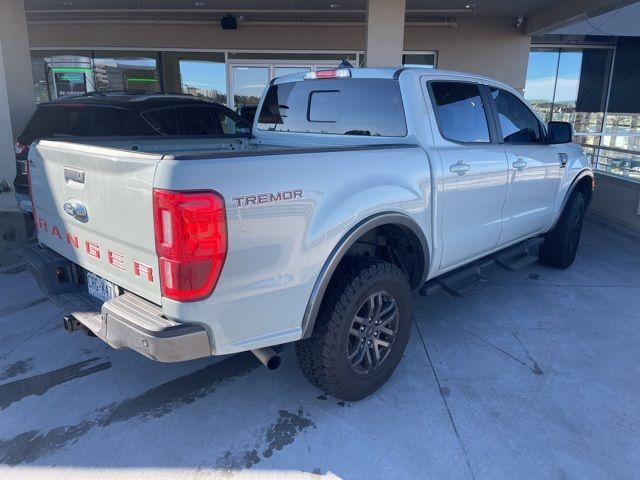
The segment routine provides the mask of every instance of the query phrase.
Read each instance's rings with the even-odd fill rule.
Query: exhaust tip
[[[281,362],[281,358],[280,356],[276,354],[276,355],[270,358],[266,365],[266,367],[270,370],[274,370],[278,368],[280,366]]]
[[[272,348],[267,347],[252,350],[251,351],[258,359],[265,366],[270,370],[275,370],[280,366],[281,358]]]

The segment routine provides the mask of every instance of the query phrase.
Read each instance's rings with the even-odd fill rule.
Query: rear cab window
[[[377,79],[349,78],[347,79],[325,79],[283,83],[270,86],[266,93],[257,123],[258,130],[270,131],[321,134],[402,137],[406,136],[407,130],[399,83],[392,79]]]

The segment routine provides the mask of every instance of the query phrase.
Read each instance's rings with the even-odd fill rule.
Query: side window
[[[435,104],[437,120],[441,133],[446,139],[458,142],[473,143],[483,143],[490,142],[490,136],[486,113],[478,85],[473,83],[459,82],[431,82],[430,86]]]
[[[187,135],[217,135],[220,133],[217,127],[214,123],[208,107],[204,106],[189,106],[185,107],[181,107],[177,109],[182,127],[182,134]]]
[[[251,133],[251,128],[240,116],[231,111],[227,111],[220,109],[212,108],[211,112],[214,118],[219,122],[222,133],[226,135],[247,135]]]
[[[543,134],[540,123],[536,117],[526,105],[514,95],[498,88],[492,87],[490,91],[499,120],[499,125],[502,131],[503,142],[508,143],[543,143]]]
[[[144,112],[141,113],[141,117],[159,134],[164,135],[177,135],[178,133],[175,107],[171,107]]]

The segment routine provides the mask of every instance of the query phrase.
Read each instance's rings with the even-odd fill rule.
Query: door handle
[[[519,171],[522,171],[527,166],[527,162],[520,158],[516,161],[512,163],[513,167]]]
[[[562,153],[558,153],[559,161],[560,159],[561,168],[565,167],[567,165],[568,161],[568,154],[566,153],[560,152]]]
[[[452,173],[456,173],[460,176],[464,175],[469,169],[470,171],[470,166],[463,161],[464,160],[460,160],[455,164],[450,165],[450,170]]]

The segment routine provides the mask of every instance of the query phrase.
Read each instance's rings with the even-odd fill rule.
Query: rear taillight
[[[24,145],[18,141],[15,144],[15,152],[17,156],[26,156],[26,155],[28,151],[28,146]]]
[[[178,301],[193,301],[207,297],[213,292],[226,258],[227,248],[227,231],[225,205],[223,197],[214,191],[174,191],[154,189],[153,195],[156,251],[159,261],[160,282],[163,296]]]

